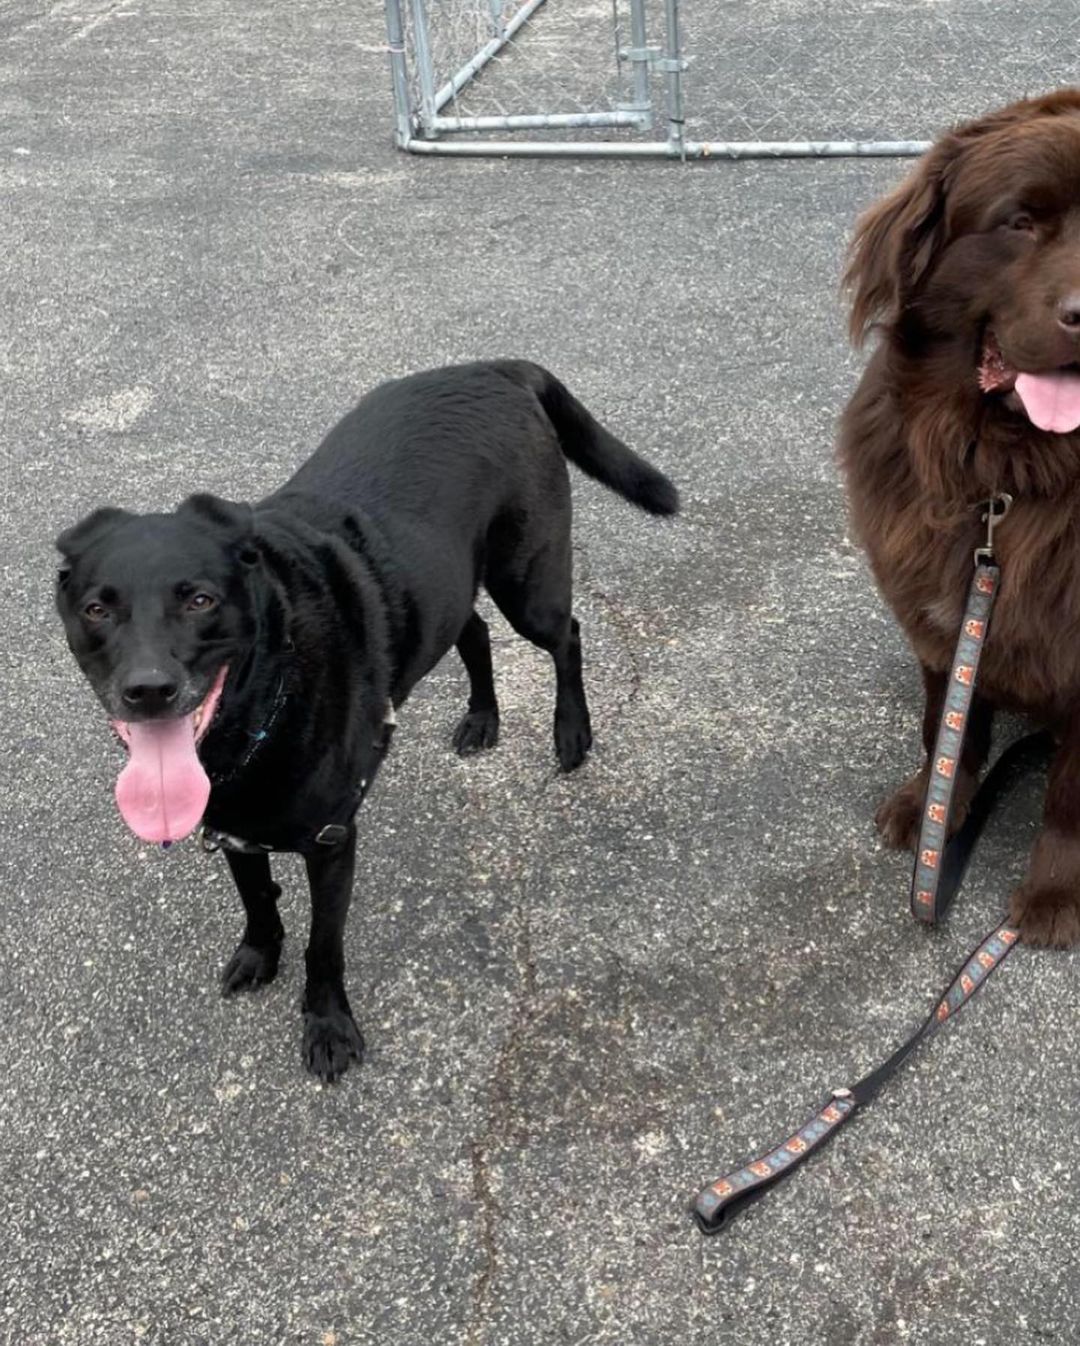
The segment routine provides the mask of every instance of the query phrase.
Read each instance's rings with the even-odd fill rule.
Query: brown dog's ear
[[[92,540],[106,533],[117,523],[124,519],[132,517],[128,510],[112,507],[104,507],[96,510],[58,536],[55,541],[55,546],[67,560],[73,559]]]
[[[863,213],[857,221],[843,283],[852,295],[850,331],[853,344],[861,346],[871,326],[880,321],[896,322],[909,295],[928,269],[944,238],[944,210],[946,175],[959,147],[952,136],[936,144],[895,190]]]
[[[1080,111],[1080,89],[1066,89],[1044,97],[1021,101],[960,125],[939,139],[895,190],[863,213],[857,222],[843,281],[852,296],[850,331],[854,344],[861,345],[873,324],[896,322],[916,285],[923,278],[945,240],[945,198],[963,151],[976,140],[1014,125],[1047,116],[1074,115]]]

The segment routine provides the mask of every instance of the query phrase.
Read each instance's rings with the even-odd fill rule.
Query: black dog
[[[579,766],[592,743],[577,623],[571,608],[571,500],[564,456],[633,503],[655,514],[674,514],[679,501],[673,484],[603,428],[552,375],[530,363],[506,361],[440,369],[381,385],[340,422],[288,483],[254,507],[195,494],[171,514],[137,514],[101,508],[62,535],[57,600],[70,647],[130,751],[115,794],[125,820],[144,839],[167,844],[204,822],[204,839],[223,848],[248,918],[242,941],[222,974],[224,994],[255,987],[276,975],[283,937],[268,856],[273,850],[303,853],[311,891],[312,919],[306,962],[303,1058],[309,1070],[329,1082],[363,1049],[343,985],[343,931],[353,883],[356,811],[385,753],[396,706],[455,643],[470,678],[469,707],[453,738],[461,755],[495,745],[499,724],[487,626],[472,608],[481,583],[518,633],[552,655],[556,671],[555,746],[563,770]]]

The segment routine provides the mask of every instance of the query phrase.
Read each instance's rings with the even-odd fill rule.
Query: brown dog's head
[[[1013,105],[943,136],[898,188],[864,214],[858,223],[846,279],[853,295],[852,335],[860,343],[872,326],[883,325],[902,351],[934,369],[938,379],[961,380],[982,413],[1060,436],[1080,429],[1080,88]]]

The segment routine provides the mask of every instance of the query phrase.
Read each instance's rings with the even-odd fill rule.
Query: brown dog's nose
[[[1058,324],[1071,334],[1080,335],[1080,291],[1076,291],[1069,294],[1059,301],[1057,314]]]
[[[152,714],[165,710],[177,697],[179,688],[177,683],[162,672],[152,669],[136,671],[130,675],[123,688],[121,694],[124,703],[132,709]]]

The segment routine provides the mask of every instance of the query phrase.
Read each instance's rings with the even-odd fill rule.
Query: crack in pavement
[[[473,1182],[473,1198],[479,1210],[479,1235],[483,1261],[471,1289],[472,1321],[468,1337],[469,1346],[481,1346],[499,1270],[498,1224],[502,1211],[491,1185],[490,1155],[495,1143],[508,1137],[511,1128],[512,1106],[512,1073],[517,1056],[533,1029],[566,998],[563,992],[554,993],[542,1001],[536,1002],[535,989],[520,997],[516,1006],[510,1031],[497,1059],[491,1082],[491,1101],[482,1135],[470,1143],[470,1158]]]
[[[492,1184],[491,1156],[497,1142],[507,1139],[512,1129],[512,1084],[515,1061],[533,1031],[553,1010],[568,998],[563,989],[541,998],[528,910],[523,899],[513,905],[516,932],[512,953],[519,977],[519,988],[512,1011],[509,1030],[496,1059],[489,1086],[490,1100],[481,1135],[469,1143],[473,1201],[477,1207],[482,1261],[471,1288],[471,1322],[467,1336],[468,1346],[482,1346],[499,1273],[500,1257],[497,1233],[502,1211]],[[639,633],[628,614],[594,582],[584,565],[581,589],[605,609],[631,670],[629,694],[616,702],[613,721],[620,719],[638,697],[644,678],[633,644]],[[565,773],[557,771],[545,774],[532,800],[538,803]],[[527,877],[526,857],[519,855],[515,867],[519,881]]]
[[[490,1153],[496,1141],[508,1132],[512,1106],[510,1076],[515,1057],[531,1031],[565,996],[562,991],[540,1001],[530,921],[524,900],[519,900],[513,907],[516,930],[512,953],[519,977],[519,988],[512,1011],[509,1031],[496,1059],[490,1082],[490,1101],[481,1135],[469,1144],[473,1199],[478,1209],[480,1246],[483,1260],[471,1290],[472,1319],[467,1338],[469,1346],[481,1346],[499,1269],[499,1252],[496,1232],[501,1210],[492,1188],[490,1170]],[[514,866],[518,882],[526,876],[526,856],[519,855]],[[535,799],[542,798],[555,778],[551,777],[543,782]]]

